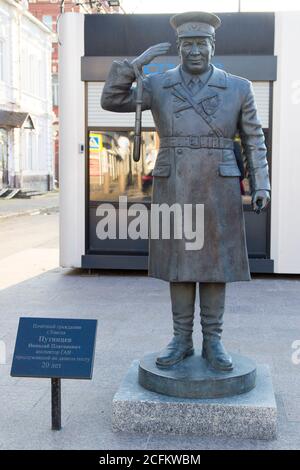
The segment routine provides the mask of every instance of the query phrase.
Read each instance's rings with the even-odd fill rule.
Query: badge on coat
[[[220,95],[215,95],[215,96],[207,98],[201,101],[202,106],[206,114],[210,115],[214,114],[219,107],[220,105],[221,100],[219,96]]]

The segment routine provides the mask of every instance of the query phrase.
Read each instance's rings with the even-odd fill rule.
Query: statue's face
[[[184,38],[180,38],[178,45],[179,52],[183,69],[189,73],[194,74],[201,74],[207,70],[214,52],[215,47],[213,42],[210,38],[206,37],[188,37]]]

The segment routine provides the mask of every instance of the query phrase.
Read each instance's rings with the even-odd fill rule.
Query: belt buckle
[[[219,139],[215,137],[213,137],[212,140],[212,147],[214,148],[218,148],[219,146]]]
[[[200,140],[199,136],[190,136],[190,146],[194,148],[198,148],[200,144]]]

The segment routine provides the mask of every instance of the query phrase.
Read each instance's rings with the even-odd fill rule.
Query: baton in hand
[[[142,111],[142,106],[143,84],[143,78],[141,73],[140,73],[136,64],[133,64],[134,69],[136,77],[137,88],[136,103],[135,129],[134,138],[134,145],[133,158],[136,163],[140,160],[141,136]]]

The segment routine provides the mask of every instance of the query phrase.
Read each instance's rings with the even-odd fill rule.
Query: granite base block
[[[146,390],[138,384],[138,371],[139,361],[135,360],[132,364],[123,382],[114,397],[112,405],[112,424],[114,432],[142,433],[176,435],[184,434],[256,439],[263,439],[268,440],[276,438],[277,409],[269,367],[265,365],[257,366],[257,376],[256,387],[249,392],[231,397],[211,399],[192,399],[171,397]]]

